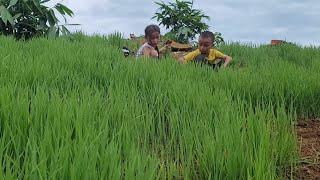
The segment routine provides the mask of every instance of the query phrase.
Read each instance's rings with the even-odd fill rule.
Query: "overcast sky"
[[[221,32],[226,41],[234,41],[258,43],[269,43],[271,39],[281,39],[305,45],[320,45],[320,0],[195,0],[194,4],[195,8],[200,9],[207,15],[211,17],[211,20],[206,22],[210,25],[210,30]],[[102,34],[108,34],[117,31],[122,32],[127,38],[131,32],[137,35],[143,34],[146,25],[157,22],[150,19],[157,10],[157,6],[153,0],[63,0],[63,3],[67,5],[75,12],[75,16],[68,21],[71,23],[77,23],[82,24],[77,29],[89,34],[97,33]],[[162,29],[162,35],[168,30]],[[59,2],[59,0],[55,0],[52,2]],[[168,3],[168,0],[163,1]]]

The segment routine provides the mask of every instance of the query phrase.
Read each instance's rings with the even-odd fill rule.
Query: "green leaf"
[[[41,7],[39,0],[32,0],[32,1],[34,5],[41,14],[43,14],[43,10],[42,12],[40,5]]]
[[[58,22],[58,20],[55,15],[53,10],[51,8],[46,14],[47,19],[49,23],[49,24],[51,27],[57,24]]]
[[[47,23],[47,19],[45,18],[40,18],[39,20],[39,24],[37,28],[39,30],[44,30],[48,28],[47,24],[45,23]]]
[[[15,20],[19,18],[22,14],[23,13],[19,13],[13,16],[14,21]]]
[[[18,0],[11,0],[9,5],[8,8],[9,8],[17,4]]]
[[[44,0],[40,1],[40,4],[43,4],[50,1],[51,0]]]
[[[61,26],[62,34],[65,35],[69,35],[72,33],[63,25]]]
[[[2,5],[0,7],[0,13],[1,19],[5,24],[6,26],[7,24],[7,20],[5,14],[4,16],[5,12],[4,14],[5,7]]]
[[[51,27],[55,25],[55,21],[54,20],[49,12],[47,12],[46,16],[49,24],[50,26]]]
[[[55,37],[59,37],[60,33],[60,27],[58,27],[56,31]]]
[[[73,11],[64,5],[59,3],[55,5],[55,8],[63,15],[67,14],[68,16],[72,17],[74,15]]]
[[[2,5],[1,7],[0,5],[0,13],[2,20],[5,24],[6,26],[8,22],[12,25],[14,25],[14,21],[12,16],[8,10]]]
[[[53,27],[50,27],[47,33],[49,39],[50,38],[55,38],[56,37],[56,33],[57,29],[55,26],[51,26]]]
[[[4,10],[2,9],[6,9],[4,5],[0,5],[0,13]]]
[[[66,14],[63,8],[58,4],[56,6],[55,4],[55,8],[61,15],[65,15]]]
[[[22,1],[25,6],[26,7],[27,7],[29,11],[33,12],[33,9],[29,6],[27,2],[29,1],[27,0],[22,0]]]
[[[49,11],[51,15],[54,20],[55,23],[58,23],[59,21],[54,12],[53,9],[50,9]]]

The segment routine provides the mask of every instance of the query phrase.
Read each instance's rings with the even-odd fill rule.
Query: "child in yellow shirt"
[[[183,57],[179,58],[179,62],[183,63],[187,63],[191,61],[195,61],[195,62],[207,64],[215,66],[216,65],[223,63],[224,68],[225,67],[229,66],[228,65],[232,60],[233,59],[229,56],[224,54],[213,48],[214,38],[214,34],[209,31],[205,31],[200,34],[199,42],[199,46],[198,49],[192,52],[191,52]]]

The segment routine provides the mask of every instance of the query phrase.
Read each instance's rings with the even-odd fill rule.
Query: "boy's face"
[[[208,55],[212,46],[213,43],[211,38],[200,37],[199,40],[199,49],[202,55],[203,54]]]
[[[160,40],[160,33],[158,32],[153,32],[150,36],[146,37],[146,38],[148,42],[151,46],[156,47],[158,44]]]

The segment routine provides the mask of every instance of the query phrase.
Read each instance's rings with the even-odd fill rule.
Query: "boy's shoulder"
[[[222,52],[215,48],[211,48],[210,51],[210,53],[222,53]]]
[[[214,48],[210,49],[210,55],[209,56],[214,59],[226,56],[224,53]]]
[[[210,51],[214,52],[219,51],[215,48],[211,48]]]
[[[198,54],[201,53],[199,49],[198,48],[194,50],[189,52],[190,53],[194,54]]]

